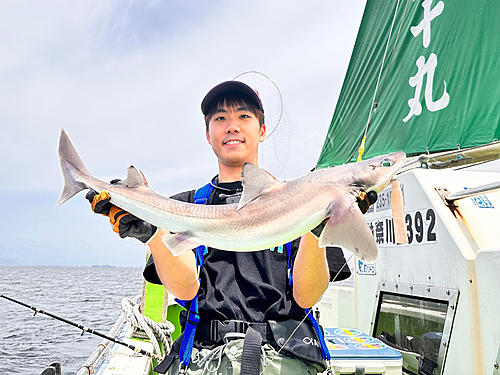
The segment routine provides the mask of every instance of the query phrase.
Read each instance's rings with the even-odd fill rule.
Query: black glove
[[[363,214],[364,214],[368,211],[369,207],[377,201],[378,197],[377,193],[375,191],[371,191],[367,193],[361,191],[356,199],[358,206]],[[327,218],[315,228],[311,230],[311,232],[318,240],[328,220]]]
[[[361,190],[356,200],[361,211],[364,214],[368,211],[369,207],[375,203],[377,201],[378,197],[377,193],[374,191],[370,191],[367,193]]]
[[[157,227],[142,220],[110,203],[111,198],[108,192],[104,191],[98,194],[97,192],[91,189],[86,195],[86,199],[91,203],[91,207],[94,212],[109,217],[110,222],[113,226],[113,231],[118,233],[121,238],[131,237],[139,240],[144,243],[145,243],[156,233]],[[110,183],[115,183],[118,181],[114,180]]]

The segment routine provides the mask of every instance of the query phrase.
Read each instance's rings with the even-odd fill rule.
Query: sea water
[[[109,331],[121,312],[121,300],[125,297],[132,298],[141,293],[143,282],[142,268],[103,267],[34,267],[0,266],[0,293],[76,323],[81,324],[105,334]],[[0,374],[40,374],[46,366],[55,361],[60,361],[64,375],[75,374],[103,338],[87,333],[81,336],[81,330],[39,313],[35,317],[32,310],[0,297]]]

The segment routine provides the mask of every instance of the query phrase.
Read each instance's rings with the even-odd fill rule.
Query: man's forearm
[[[329,271],[326,256],[326,248],[318,248],[318,241],[310,232],[302,236],[298,252],[294,263],[293,274],[293,293],[295,301],[303,308],[310,308],[318,301],[328,286],[329,280]]]
[[[157,273],[164,286],[178,298],[184,300],[190,300],[196,295],[199,287],[195,256],[193,252],[189,251],[174,257],[171,252],[160,239],[164,235],[169,235],[169,232],[160,228],[155,235],[150,241],[148,245],[152,252]]]

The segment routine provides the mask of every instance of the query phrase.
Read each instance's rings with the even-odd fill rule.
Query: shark
[[[379,156],[359,162],[314,171],[296,179],[284,182],[254,164],[245,163],[242,168],[241,178],[243,189],[239,203],[219,205],[202,205],[182,202],[154,193],[141,170],[133,166],[128,166],[126,178],[117,184],[109,184],[93,177],[87,169],[64,129],[61,129],[58,152],[64,181],[63,190],[55,206],[61,205],[82,190],[92,189],[98,192],[108,191],[111,197],[111,203],[147,222],[172,233],[161,238],[173,255],[178,255],[202,245],[226,251],[257,251],[276,247],[300,237],[328,219],[318,241],[319,247],[337,246],[353,252],[361,261],[369,262],[377,260],[378,251],[374,238],[356,202],[356,198],[361,191],[379,193],[388,186],[405,161],[405,153],[401,151]]]

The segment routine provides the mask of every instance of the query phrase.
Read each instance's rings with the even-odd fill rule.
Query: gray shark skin
[[[356,163],[315,171],[297,179],[286,182],[277,179],[267,172],[248,162],[242,168],[243,193],[239,203],[213,206],[181,202],[156,194],[149,186],[142,172],[133,166],[127,169],[127,178],[118,184],[109,184],[94,178],[87,170],[63,128],[59,140],[59,156],[64,179],[64,189],[55,205],[60,205],[82,190],[91,188],[99,192],[106,190],[111,194],[111,203],[156,226],[171,231],[173,235],[162,237],[163,241],[173,254],[177,255],[201,245],[229,251],[256,251],[282,245],[310,231],[325,219],[330,217],[319,239],[319,247],[338,246],[351,251],[362,260],[368,262],[376,260],[378,252],[374,239],[356,202],[356,198],[361,190],[380,192],[386,187],[405,161],[405,152],[397,152]]]

